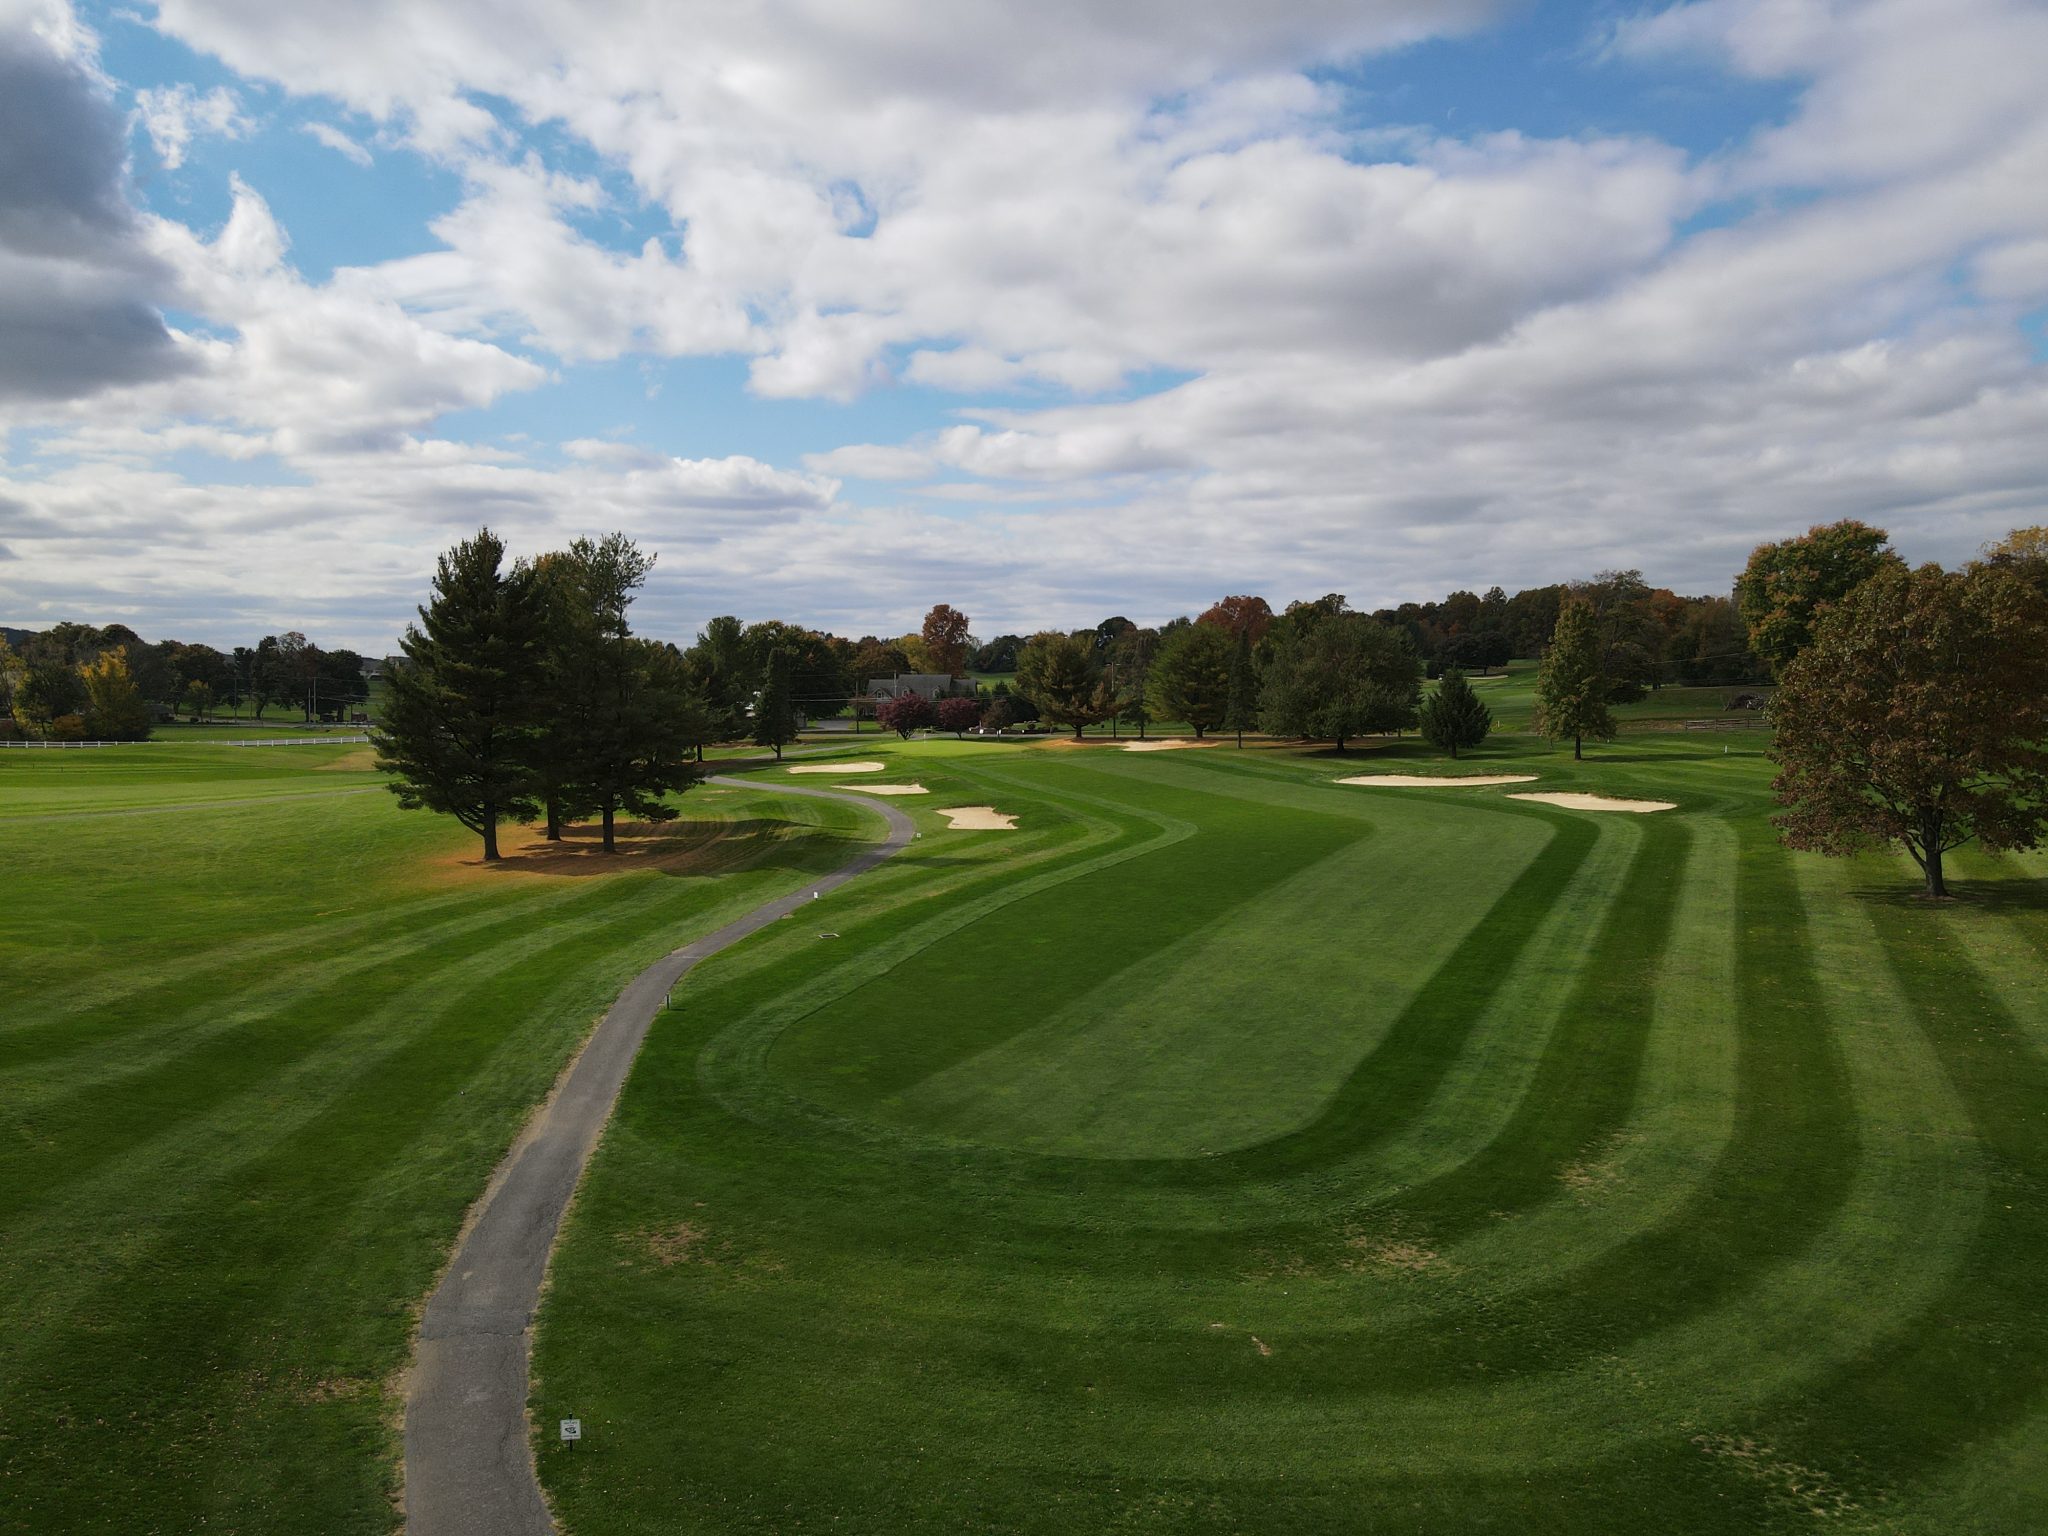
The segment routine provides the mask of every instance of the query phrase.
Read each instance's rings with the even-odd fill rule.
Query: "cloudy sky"
[[[642,627],[681,639],[714,612],[899,633],[942,598],[969,611],[981,635],[1125,613],[1153,622],[1238,590],[1284,600],[1342,590],[1359,606],[1634,567],[1683,591],[1722,591],[1754,542],[1848,514],[1884,523],[1909,557],[1957,560],[2014,524],[2048,521],[2048,4],[2041,0],[1703,0],[1667,7],[1510,0],[537,0],[168,0],[130,5],[0,0],[0,623],[122,619],[145,633],[233,644],[281,627],[382,651],[423,594],[434,551],[488,521],[522,551],[620,527],[661,554]]]

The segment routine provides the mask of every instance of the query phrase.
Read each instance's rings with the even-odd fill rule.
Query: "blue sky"
[[[2034,0],[1706,0],[1672,7],[1414,0],[1132,3],[678,6],[650,33],[635,7],[563,0],[384,0],[328,10],[217,0],[127,6],[0,0],[16,145],[101,142],[105,153],[34,151],[0,163],[0,354],[1,551],[0,621],[83,618],[227,644],[284,624],[381,650],[420,598],[435,549],[487,520],[525,551],[619,526],[662,554],[646,620],[680,639],[715,611],[893,633],[941,599],[968,609],[982,633],[1188,611],[1232,590],[1288,599],[1345,590],[1360,606],[1635,567],[1684,591],[1722,590],[1750,544],[1844,514],[1885,521],[1909,556],[1950,560],[2042,514],[2048,121],[2029,63],[2048,54],[2048,17]]]

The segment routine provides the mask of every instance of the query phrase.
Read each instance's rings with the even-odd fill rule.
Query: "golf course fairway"
[[[899,855],[696,968],[656,1019],[565,1222],[535,1334],[531,1410],[540,1480],[564,1532],[1780,1532],[2017,1533],[2040,1528],[2048,1444],[2048,858],[1959,856],[1955,902],[1927,904],[1903,861],[1793,856],[1775,842],[1762,742],[1649,731],[1572,756],[1516,735],[1452,765],[1405,741],[1334,754],[1268,746],[1149,752],[863,737],[845,760],[883,763],[920,835]],[[482,869],[459,827],[398,809],[361,749],[164,746],[0,756],[7,1002],[0,1039],[0,1530],[387,1533],[403,1526],[398,1413],[418,1315],[491,1171],[621,985],[658,956],[836,867],[883,833],[878,811],[780,793],[777,767],[685,796],[680,823],[627,830],[620,858],[508,836],[506,868]],[[1500,787],[1345,786],[1345,776],[1514,776]],[[1651,816],[1515,800],[1521,791],[1670,804]],[[953,828],[968,807],[1015,825]]]

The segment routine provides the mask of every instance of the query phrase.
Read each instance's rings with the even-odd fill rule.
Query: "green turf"
[[[0,1530],[64,1532],[376,1532],[390,1529],[397,1474],[393,1374],[405,1363],[412,1320],[469,1202],[571,1049],[623,980],[664,950],[839,862],[880,823],[831,805],[722,790],[696,801],[682,868],[591,878],[462,870],[470,840],[450,823],[404,813],[343,748],[144,747],[0,759],[0,848],[10,895],[0,926],[0,1233]]]
[[[1656,817],[1597,815],[1515,803],[1504,789],[1374,790],[1333,781],[1372,768],[1449,768],[1411,739],[1335,755],[1266,747],[1157,753],[879,737],[809,743],[891,763],[877,776],[749,771],[753,789],[704,791],[662,869],[632,857],[610,876],[465,873],[461,832],[394,807],[358,746],[0,754],[0,839],[13,897],[0,921],[0,1530],[377,1532],[394,1528],[396,1382],[414,1312],[493,1161],[618,982],[655,954],[843,857],[873,819],[773,794],[774,786],[918,780],[918,840],[897,859],[693,973],[654,1030],[571,1216],[538,1331],[534,1420],[585,1419],[577,1452],[537,1439],[544,1482],[574,1536],[671,1531],[1673,1532],[2038,1530],[2048,1469],[2048,858],[1958,857],[1959,902],[1928,907],[1899,863],[1792,857],[1774,843],[1760,739],[1644,731],[1587,753],[1502,735],[1459,768],[1537,773],[1537,785],[1676,800]],[[950,832],[936,810],[968,804],[1015,812],[1016,832]],[[1512,718],[1531,687],[1525,669],[1481,684]]]
[[[1229,748],[1147,756],[1053,748],[903,751],[925,836],[891,869],[832,897],[818,920],[839,937],[778,933],[707,964],[657,1027],[571,1220],[539,1331],[535,1420],[582,1415],[588,1438],[572,1456],[541,1436],[542,1475],[570,1531],[1470,1531],[2029,1530],[2048,1456],[2048,1115],[2048,912],[2041,860],[1970,861],[1965,901],[1929,909],[1890,861],[1826,864],[1776,847],[1759,744],[1646,734],[1571,760],[1568,752],[1503,738],[1469,765],[1538,772],[1540,785],[1674,799],[1680,811],[1634,819],[1523,806],[1496,790],[1364,790],[1330,782],[1366,766],[1434,763],[1410,742],[1339,757]],[[930,803],[990,804],[1021,816],[1017,833],[943,833]]]

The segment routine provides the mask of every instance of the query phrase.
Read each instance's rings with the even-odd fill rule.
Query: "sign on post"
[[[560,1440],[571,1448],[582,1438],[582,1428],[580,1419],[567,1418],[560,1420]]]

